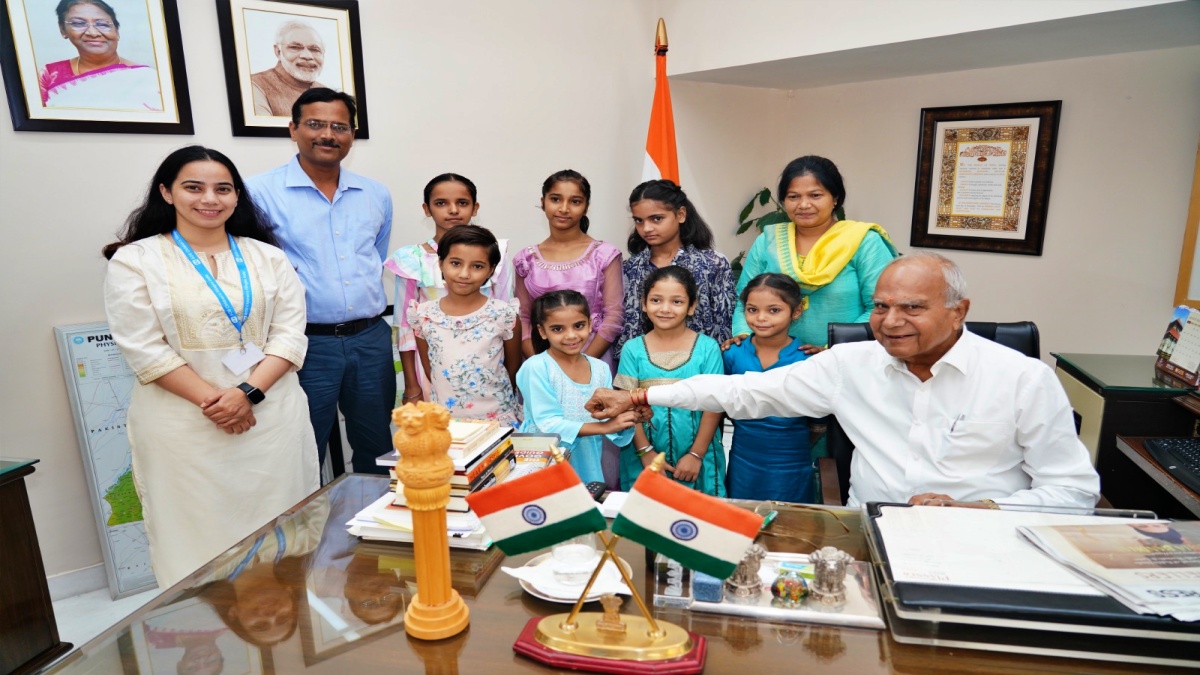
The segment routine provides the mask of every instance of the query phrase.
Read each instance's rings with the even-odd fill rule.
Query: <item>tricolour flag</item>
[[[762,523],[762,517],[686,487],[654,470],[641,472],[612,526],[613,533],[635,541],[688,567],[722,579],[730,576],[756,537]]]
[[[673,114],[666,70],[667,36],[664,22],[660,17],[656,34],[655,52],[656,56],[656,83],[646,146],[646,154],[643,171],[642,180],[668,179],[680,185]]]
[[[506,555],[515,555],[547,547],[579,535],[601,531],[606,528],[606,521],[579,477],[568,463],[559,463],[525,476],[466,496],[467,503],[482,522],[488,534]]]

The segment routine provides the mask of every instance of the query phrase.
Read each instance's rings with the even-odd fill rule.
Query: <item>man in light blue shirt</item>
[[[306,90],[294,103],[289,130],[299,152],[289,163],[247,180],[246,186],[269,217],[274,232],[306,288],[308,352],[298,378],[309,399],[310,413],[322,464],[339,405],[346,419],[348,440],[353,450],[352,464],[355,472],[387,473],[375,465],[374,458],[391,450],[390,413],[394,405],[396,385],[389,326],[381,318],[387,303],[382,281],[382,262],[387,256],[392,220],[392,201],[386,186],[340,167],[353,144],[356,106],[352,96],[322,87]]]

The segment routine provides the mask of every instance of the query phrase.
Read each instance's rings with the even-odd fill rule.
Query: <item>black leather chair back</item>
[[[1029,321],[1004,323],[967,321],[966,326],[970,332],[1008,347],[1033,358],[1040,358],[1040,342],[1038,330],[1035,324]],[[826,435],[826,448],[836,464],[842,503],[847,502],[850,480],[850,467],[854,446],[838,423],[835,417],[831,416]],[[873,340],[874,336],[868,323],[829,323],[828,328],[828,346],[844,343]]]

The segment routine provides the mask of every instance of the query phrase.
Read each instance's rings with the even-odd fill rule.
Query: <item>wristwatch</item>
[[[245,393],[250,403],[255,405],[262,402],[265,398],[265,393],[247,382],[242,382],[236,386]]]

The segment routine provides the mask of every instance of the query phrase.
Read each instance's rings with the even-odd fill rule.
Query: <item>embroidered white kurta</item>
[[[234,374],[221,361],[238,343],[238,333],[201,277],[170,237],[156,236],[121,247],[109,263],[105,283],[105,304],[111,333],[139,381],[131,395],[127,430],[132,452],[134,483],[140,498],[154,572],[162,588],[169,587],[319,488],[318,457],[305,396],[295,372],[303,363],[306,350],[304,289],[283,251],[248,238],[237,239],[247,266],[253,291],[252,310],[243,327],[243,340],[295,365],[268,390],[266,400],[254,407],[257,425],[242,435],[227,434],[210,421],[196,405],[154,384],[156,379],[186,364],[216,389],[230,388],[247,379],[252,371]],[[231,252],[217,253],[215,277],[240,316],[243,308],[241,282]]]

